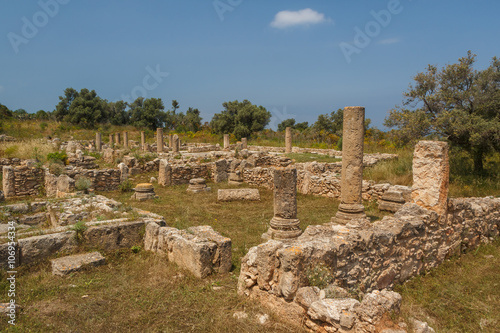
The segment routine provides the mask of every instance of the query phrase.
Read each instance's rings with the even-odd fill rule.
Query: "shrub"
[[[62,152],[54,152],[52,153],[48,153],[47,156],[47,160],[50,161],[60,161],[64,164],[67,164],[67,157],[66,153]]]
[[[131,192],[134,187],[133,183],[129,180],[128,179],[120,183],[119,187],[118,187],[121,192]]]
[[[324,263],[320,263],[309,267],[306,271],[306,275],[310,286],[315,286],[321,289],[325,288],[330,284],[334,282],[334,278],[330,268]]]
[[[84,233],[88,228],[88,226],[83,221],[79,221],[72,226],[71,227],[72,230],[75,231],[75,240],[79,243],[81,243],[84,239]]]
[[[91,186],[92,184],[92,182],[89,178],[85,177],[79,177],[75,182],[75,186],[76,190],[81,191],[85,191],[86,193]]]
[[[49,164],[48,168],[50,173],[56,176],[58,176],[64,173],[64,168],[61,161],[53,161]]]
[[[140,252],[141,248],[141,246],[134,245],[136,246],[132,246],[131,249],[133,253],[137,253]]]

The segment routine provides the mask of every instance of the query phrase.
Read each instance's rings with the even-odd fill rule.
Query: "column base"
[[[364,206],[361,204],[340,204],[337,212],[334,218],[332,216],[331,223],[346,224],[354,219],[365,219],[367,218],[364,210]]]
[[[300,228],[300,221],[297,219],[285,219],[277,217],[273,217],[270,222],[270,227],[268,231],[261,236],[264,239],[286,240],[298,238],[302,234],[302,230]]]

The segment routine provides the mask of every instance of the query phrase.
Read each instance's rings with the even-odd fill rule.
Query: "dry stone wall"
[[[300,288],[310,286],[310,272],[320,268],[324,270],[323,274],[332,278],[332,282],[341,287],[367,292],[389,288],[438,265],[451,255],[460,255],[463,251],[476,248],[481,242],[488,242],[499,235],[500,221],[500,198],[477,198],[449,199],[446,217],[440,219],[437,213],[408,202],[394,215],[373,223],[352,222],[346,225],[331,225],[309,226],[296,241],[282,242],[272,240],[252,248],[242,260],[242,265],[238,288],[240,294],[255,295],[284,299],[288,302],[298,302],[297,295]]]
[[[44,181],[44,170],[41,168],[33,166],[19,165],[21,166],[3,166],[3,190],[6,198],[20,196],[39,195],[42,191],[42,185]]]

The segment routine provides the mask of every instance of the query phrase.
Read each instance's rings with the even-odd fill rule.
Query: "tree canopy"
[[[408,91],[404,93],[406,100],[400,106],[393,109],[385,120],[384,125],[396,128],[395,135],[404,144],[423,137],[430,134],[438,136],[449,141],[451,145],[459,147],[469,152],[474,159],[474,170],[479,173],[483,171],[483,161],[485,154],[494,150],[500,151],[500,60],[494,56],[489,67],[483,70],[475,70],[473,66],[477,57],[469,51],[466,57],[460,58],[456,64],[450,64],[440,69],[432,65],[428,65],[427,70],[416,75]]]
[[[237,139],[241,139],[243,137],[250,137],[252,133],[263,130],[269,122],[271,117],[271,113],[261,106],[253,105],[250,101],[246,100],[240,102],[236,101],[223,103],[224,110],[214,115],[210,124],[214,133],[223,134],[227,134],[231,133],[235,135]]]
[[[277,130],[280,132],[285,131],[287,127],[290,127],[297,130],[302,131],[306,130],[308,127],[308,122],[296,123],[295,119],[291,118],[292,119],[287,119],[282,121],[278,126]]]

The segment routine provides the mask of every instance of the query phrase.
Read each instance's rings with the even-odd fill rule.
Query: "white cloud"
[[[322,23],[326,22],[330,22],[333,20],[326,18],[324,14],[317,12],[309,8],[296,11],[281,11],[276,14],[273,20],[270,25],[275,28],[281,29],[294,26],[301,25],[309,25]]]
[[[379,41],[378,44],[388,45],[389,44],[399,43],[400,41],[400,39],[398,38],[391,38],[387,39],[384,39]]]

